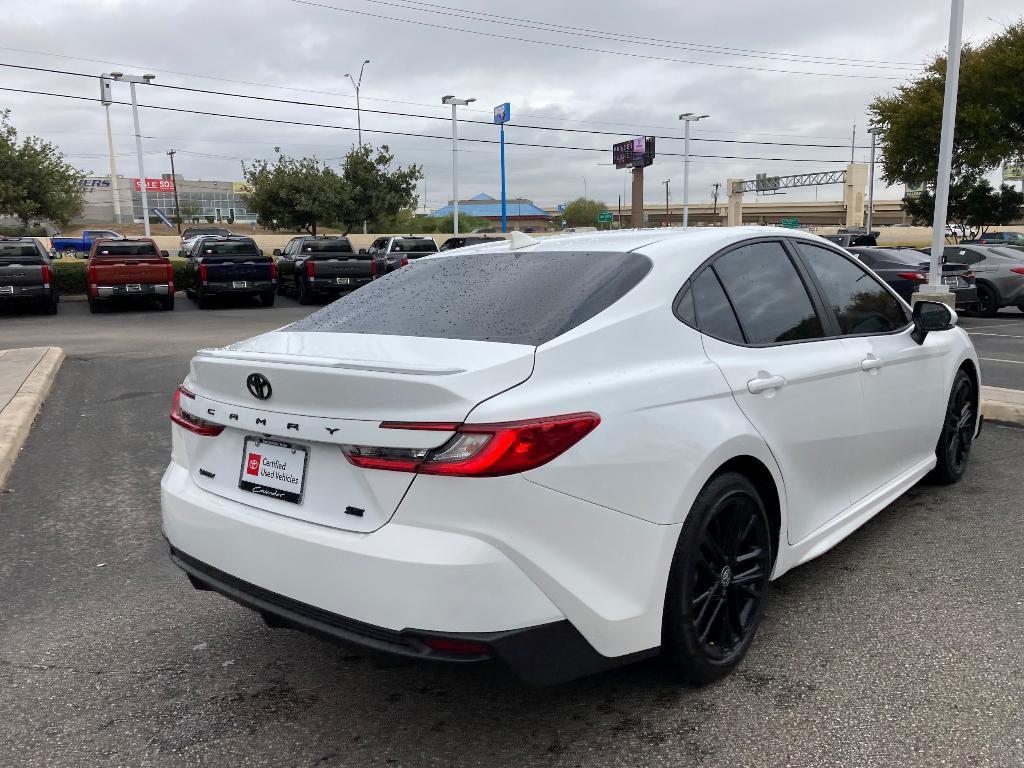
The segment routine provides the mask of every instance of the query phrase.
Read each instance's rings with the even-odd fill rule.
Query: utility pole
[[[112,102],[110,78],[102,74],[100,78],[101,92],[101,102],[105,109],[109,159],[111,179],[113,209],[114,213],[114,223],[121,224],[121,216],[119,188],[110,117],[110,107]]]
[[[720,183],[713,183],[713,195],[714,207],[713,212],[717,222],[717,203],[718,203]]]
[[[371,62],[365,59],[360,68],[358,82],[349,72],[345,75],[352,83],[355,91],[357,104],[357,126],[359,147],[363,146],[361,131],[361,117],[360,94],[361,84],[365,65]]]
[[[181,235],[181,221],[182,217],[179,200],[174,162],[174,155],[176,154],[176,150],[172,149],[167,151],[170,161],[172,177],[172,181],[174,185],[175,208],[176,214],[175,218],[177,227],[178,234]]]
[[[856,128],[856,124],[853,125],[851,140],[851,164],[855,162],[855,146]]]
[[[684,158],[683,221],[682,225],[684,228],[688,226],[688,193],[689,171],[690,160],[689,157],[689,146],[690,124],[710,116],[706,114],[702,115],[695,115],[691,112],[679,114],[679,119],[685,122],[684,143]]]
[[[964,0],[951,0],[950,24],[939,156],[933,223],[933,233],[927,293],[922,297],[922,285],[912,298],[920,297],[953,304],[949,289],[942,281],[942,260],[944,247],[955,123],[959,78],[964,8]]]
[[[452,142],[453,164],[453,227],[455,236],[459,234],[459,221],[458,176],[457,154],[458,150],[457,117],[456,110],[457,106],[465,106],[477,100],[475,98],[461,99],[451,95],[447,95],[442,98],[442,105],[451,105],[452,111]]]
[[[618,228],[621,229],[622,227],[622,206],[623,198],[621,194],[618,197]]]
[[[665,209],[666,215],[665,222],[665,226],[668,227],[670,226],[669,217],[670,219],[670,209],[669,205],[670,193],[670,180],[665,180],[662,182],[665,186]]]
[[[866,219],[866,228],[869,235],[871,231],[873,216],[873,192],[875,169],[875,156],[877,128],[873,126],[867,130],[871,137],[870,160],[870,170],[868,192],[868,201]]]

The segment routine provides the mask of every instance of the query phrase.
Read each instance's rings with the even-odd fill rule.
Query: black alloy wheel
[[[692,684],[705,684],[724,677],[742,660],[751,644],[765,607],[772,564],[772,538],[764,507],[756,489],[744,475],[728,472],[713,478],[701,492],[684,526],[672,565],[667,593],[663,637],[664,655],[673,672]]]
[[[950,484],[958,482],[965,473],[975,434],[977,418],[976,405],[977,401],[974,382],[968,373],[961,368],[954,379],[942,429],[936,449],[937,465],[931,476],[939,483]]]
[[[988,286],[979,284],[977,287],[978,300],[977,305],[977,314],[983,317],[994,317],[998,314],[999,308],[998,299],[994,290]]]

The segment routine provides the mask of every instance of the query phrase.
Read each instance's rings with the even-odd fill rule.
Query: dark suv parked
[[[273,253],[277,257],[278,279],[278,292],[284,294],[294,290],[300,304],[310,304],[319,298],[335,298],[372,281],[371,258],[367,253],[356,253],[348,239],[342,236],[301,237],[293,238],[284,249],[275,249]]]

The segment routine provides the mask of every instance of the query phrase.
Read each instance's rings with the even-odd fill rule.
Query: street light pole
[[[363,146],[361,131],[361,115],[360,92],[364,69],[366,64],[370,63],[370,60],[364,60],[360,69],[358,81],[354,79],[352,75],[347,72],[345,76],[352,82],[355,91],[357,104],[357,128],[359,147]]]
[[[454,234],[459,235],[459,205],[457,180],[458,176],[458,165],[457,160],[458,154],[457,115],[456,110],[458,106],[466,106],[476,100],[475,98],[461,99],[451,95],[447,95],[442,98],[442,104],[451,105],[452,111],[452,142],[453,164],[453,220]]]
[[[955,123],[958,89],[964,6],[964,0],[951,0],[951,12],[940,144],[933,222],[933,234],[928,285],[928,294],[949,294],[949,290],[942,280],[942,259],[944,247]]]
[[[176,176],[174,164],[174,155],[176,154],[176,150],[172,149],[167,151],[170,161],[172,177],[172,183],[174,184],[175,216],[178,234],[181,235],[181,215]]]
[[[679,119],[685,122],[684,139],[684,168],[683,211],[683,218],[682,227],[688,227],[688,200],[689,170],[690,162],[689,153],[690,123],[709,117],[707,114],[701,115],[695,115],[691,112],[679,114]]]
[[[870,170],[868,192],[868,204],[866,220],[866,228],[869,235],[871,231],[873,216],[873,193],[875,169],[875,156],[877,127],[872,127],[867,130],[871,137],[870,154]]]
[[[112,101],[110,76],[102,74],[100,78],[101,102],[105,108],[105,112],[108,146],[108,150],[111,178],[112,197],[115,224],[121,224],[121,218],[119,189],[110,115],[110,108]]]
[[[155,79],[155,75],[145,74],[141,76],[127,75],[121,72],[113,72],[108,76],[117,82],[129,82],[134,123],[138,166],[145,235],[150,238],[151,234],[147,191],[142,148],[141,132],[138,115],[138,109],[135,84],[148,84]]]
[[[669,200],[670,190],[669,191],[670,180],[665,180],[662,182],[665,186],[665,197],[666,213],[665,226],[669,228],[670,224],[669,218],[670,216]]]

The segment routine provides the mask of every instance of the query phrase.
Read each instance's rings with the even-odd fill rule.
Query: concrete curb
[[[983,386],[981,408],[986,420],[998,421],[1024,424],[1024,390],[1020,390]]]
[[[13,466],[28,435],[32,424],[42,405],[48,395],[65,356],[61,348],[49,347],[9,401],[0,411],[0,488],[2,488]]]

